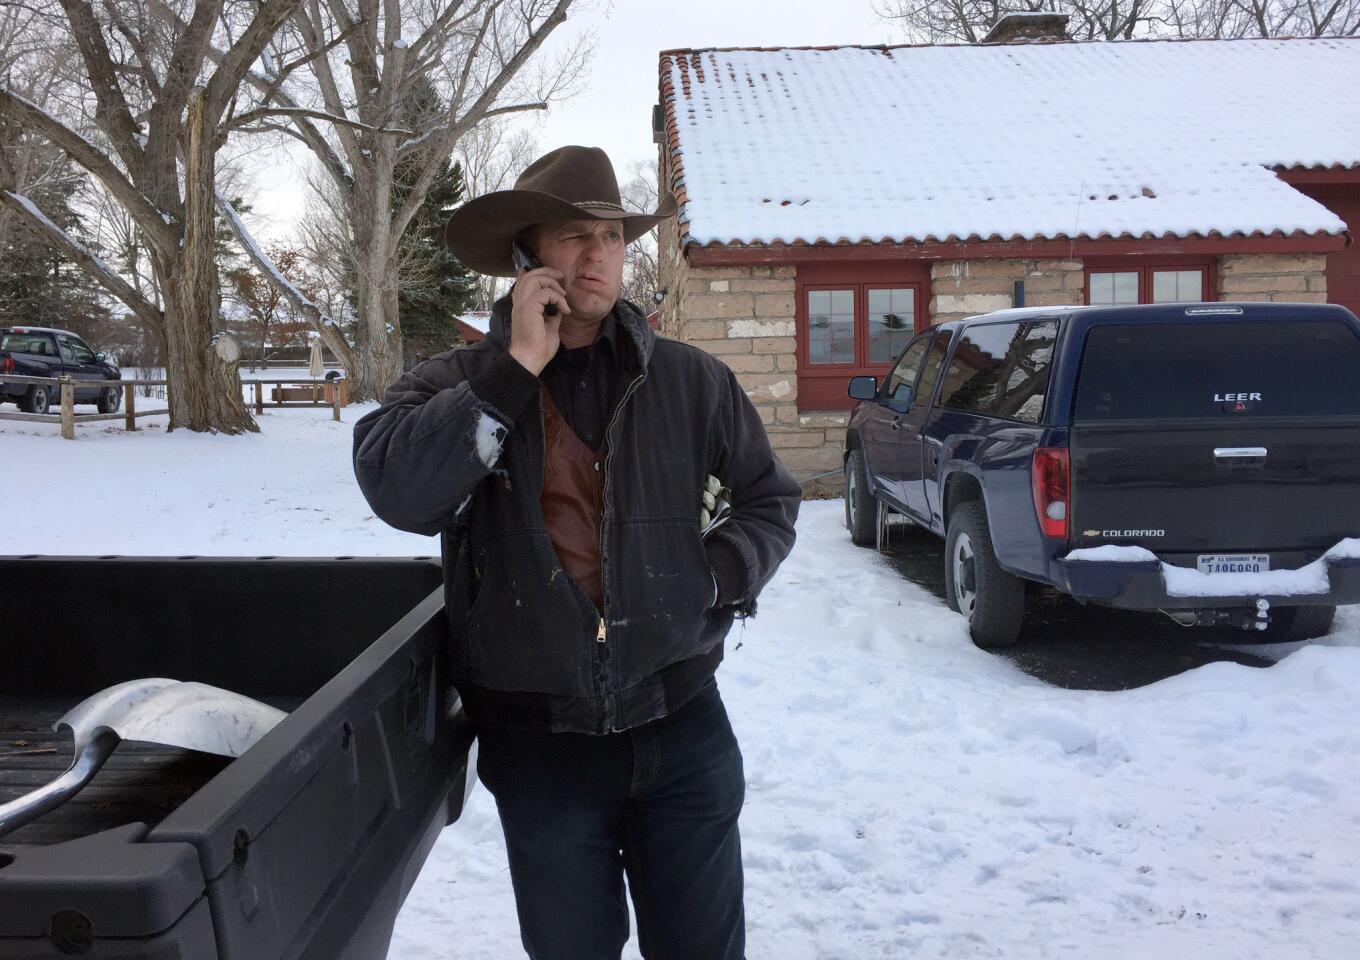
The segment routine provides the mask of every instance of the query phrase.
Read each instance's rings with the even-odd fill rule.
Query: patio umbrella
[[[312,340],[309,361],[309,376],[313,379],[319,379],[323,376],[324,370],[321,342],[319,337]]]

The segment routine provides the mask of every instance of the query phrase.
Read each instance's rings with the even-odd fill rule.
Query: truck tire
[[[1017,640],[1023,624],[1026,595],[1024,580],[1002,570],[995,556],[983,504],[977,501],[966,501],[951,512],[946,536],[945,573],[947,600],[951,609],[966,616],[973,641],[980,648],[989,649],[1012,646]]]
[[[118,411],[121,403],[121,395],[120,390],[116,387],[106,387],[100,393],[96,402],[99,413],[113,413]]]
[[[48,414],[50,406],[50,395],[48,386],[34,385],[28,391],[21,400],[19,406],[24,412],[40,414]]]
[[[1257,636],[1264,642],[1300,642],[1323,636],[1331,631],[1336,611],[1335,606],[1292,606],[1275,608],[1270,611],[1271,621],[1267,629]]]
[[[845,463],[845,522],[853,543],[860,546],[870,546],[877,544],[878,522],[878,509],[876,499],[870,492],[867,477],[867,472],[862,451],[855,449],[850,452]]]

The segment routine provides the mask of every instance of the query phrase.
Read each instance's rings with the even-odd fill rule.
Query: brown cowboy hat
[[[652,215],[632,213],[623,208],[618,184],[611,162],[603,150],[594,147],[566,146],[546,154],[528,167],[516,181],[514,189],[494,192],[470,200],[452,214],[445,227],[445,242],[462,263],[480,273],[497,276],[516,276],[511,254],[512,241],[526,228],[551,220],[613,220],[621,222],[626,243],[631,242],[677,211],[676,199],[668,193]]]

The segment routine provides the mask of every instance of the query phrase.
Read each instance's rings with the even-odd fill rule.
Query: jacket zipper
[[[601,464],[602,476],[602,504],[599,534],[599,546],[602,582],[601,586],[604,612],[600,620],[596,640],[600,643],[606,643],[606,625],[608,618],[608,592],[605,586],[605,560],[604,543],[605,515],[607,511],[607,487],[609,458],[612,454],[611,436],[613,427],[624,404],[628,400],[635,388],[645,377],[645,369],[629,385],[614,410],[605,432],[605,454]]]

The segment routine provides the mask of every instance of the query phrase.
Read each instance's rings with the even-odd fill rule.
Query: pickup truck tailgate
[[[1106,543],[1143,546],[1167,558],[1168,554],[1271,552],[1276,566],[1292,566],[1311,559],[1343,538],[1360,535],[1360,338],[1350,324],[1340,320],[1214,321],[1093,327],[1083,353],[1070,438],[1072,479],[1071,538],[1075,547]]]
[[[1085,427],[1072,431],[1073,511],[1072,535],[1075,546],[1109,543],[1140,545],[1157,552],[1319,551],[1360,532],[1360,422],[1327,426],[1269,426],[1238,428],[1157,424],[1125,425],[1117,428]]]

